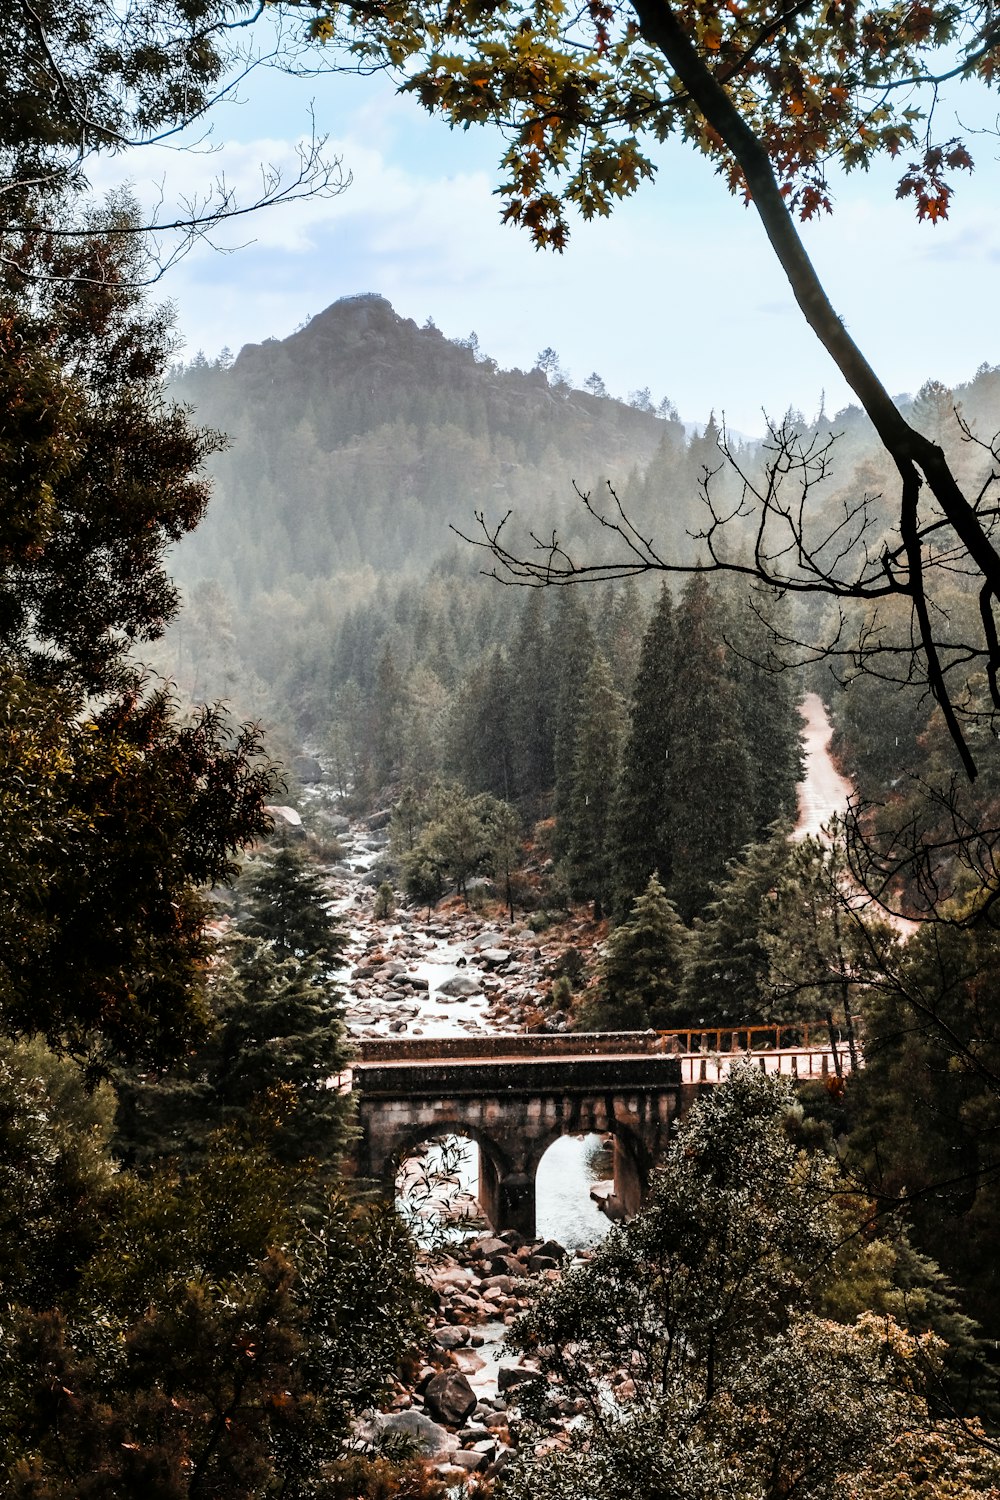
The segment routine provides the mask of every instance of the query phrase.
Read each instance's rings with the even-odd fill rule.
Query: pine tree
[[[518,669],[511,674],[509,716],[511,730],[514,796],[539,808],[554,783],[554,705],[553,696],[554,664],[546,631],[541,591],[532,591],[521,613],[511,649],[511,658]]]
[[[595,657],[580,694],[568,798],[563,815],[565,822],[566,865],[570,891],[576,900],[593,900],[595,920],[601,920],[611,890],[611,859],[609,833],[612,799],[616,778],[622,726],[621,703],[613,685],[606,660],[599,652]]]
[[[596,645],[588,617],[577,590],[567,589],[561,593],[550,631],[549,650],[552,661],[555,687],[554,738],[554,808],[556,820],[556,851],[560,856],[567,852],[570,828],[569,810],[573,799],[572,784],[579,718],[585,707],[582,690],[596,653]]]
[[[246,910],[239,920],[240,929],[248,936],[265,939],[273,945],[279,957],[314,958],[322,969],[336,968],[346,943],[346,937],[330,911],[331,896],[322,879],[294,847],[285,844],[270,859],[260,858],[245,870],[240,890]]]
[[[512,677],[506,653],[499,645],[483,657],[466,679],[453,704],[451,734],[453,745],[451,757],[467,789],[473,793],[486,792],[507,801],[513,794],[513,746],[509,720]]]
[[[741,718],[739,695],[730,673],[724,636],[724,618],[720,603],[700,574],[687,583],[676,617],[676,665],[673,685],[674,731],[671,753],[670,823],[672,862],[668,891],[687,922],[706,906],[714,884],[722,878],[726,864],[752,837],[753,770]]]
[[[785,609],[781,601],[759,589],[744,598],[741,591],[734,599],[727,637],[734,645],[729,658],[740,701],[740,711],[753,778],[752,805],[753,836],[763,840],[769,827],[780,818],[789,819],[795,815],[798,782],[803,778],[802,723],[797,706],[802,683],[796,673],[769,670],[775,658],[776,630],[781,630]]]
[[[609,937],[598,969],[606,1023],[621,1029],[676,1025],[688,934],[655,872],[634,904],[627,920],[615,928]]]
[[[371,742],[373,771],[378,784],[382,785],[390,778],[401,754],[405,716],[405,690],[390,647],[386,643],[379,658],[371,698]]]
[[[684,984],[682,1019],[685,1024],[742,1025],[790,1019],[791,997],[777,998],[771,980],[771,955],[767,940],[780,926],[779,888],[789,860],[788,829],[779,827],[767,842],[750,846],[729,865],[726,877],[716,888],[714,896],[694,930]]]
[[[673,712],[674,633],[672,604],[668,589],[664,586],[655,612],[643,638],[622,754],[620,775],[613,808],[611,831],[615,913],[623,918],[655,870],[666,883],[670,879],[671,863],[669,843],[670,785],[670,752]]]
[[[120,1076],[116,1149],[130,1165],[151,1165],[173,1157],[186,1171],[204,1159],[217,1132],[226,1130],[237,1143],[263,1145],[282,1163],[312,1160],[334,1169],[350,1134],[350,1099],[331,1085],[350,1057],[340,994],[324,979],[315,960],[290,958],[261,938],[235,937],[214,972],[209,996],[213,1026],[208,1041],[158,1081],[133,1073]]]
[[[267,1131],[271,1152],[281,1161],[315,1160],[335,1165],[349,1135],[350,1099],[332,1085],[346,1066],[350,1055],[340,996],[323,978],[315,961],[282,957],[279,950],[253,939],[236,941],[231,956],[231,968],[218,978],[213,999],[218,1025],[211,1043],[202,1055],[199,1070],[207,1084],[208,1120],[243,1130]]]

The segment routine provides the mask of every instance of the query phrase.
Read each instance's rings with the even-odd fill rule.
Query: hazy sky
[[[191,188],[220,171],[251,194],[261,161],[289,164],[296,139],[309,130],[309,103],[351,182],[333,199],[289,206],[227,228],[220,237],[232,255],[200,247],[169,273],[161,288],[176,304],[187,356],[284,335],[343,295],[379,291],[406,317],[432,319],[451,338],[477,331],[482,348],[504,365],[530,368],[542,347],[553,346],[576,384],[595,369],[615,395],[648,385],[656,400],[669,395],[687,420],[703,420],[713,408],[744,433],[760,431],[763,411],[780,416],[790,404],[814,416],[824,391],[830,414],[850,398],[798,311],[753,213],[731,198],[704,158],[682,144],[664,150],[658,177],[605,221],[577,227],[564,255],[533,251],[524,232],[500,225],[496,181],[497,142],[485,131],[452,132],[395,92],[385,78],[324,77],[304,80],[259,72],[243,86],[243,102],[216,111],[214,156],[156,150],[137,155],[131,169],[142,197],[165,175],[169,189]],[[859,174],[839,187],[836,214],[806,231],[807,243],[837,309],[892,392],[914,391],[931,375],[951,383],[970,378],[980,364],[1000,362],[1000,246],[998,141],[985,135],[974,144],[978,170],[959,182],[950,223],[917,226],[910,205],[894,201],[895,171]],[[94,185],[112,180],[108,167]]]

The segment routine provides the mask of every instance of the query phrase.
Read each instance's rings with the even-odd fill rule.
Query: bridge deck
[[[401,1097],[427,1093],[472,1094],[551,1091],[645,1090],[723,1082],[735,1064],[748,1060],[767,1073],[805,1079],[851,1072],[851,1056],[846,1044],[838,1044],[836,1055],[831,1047],[790,1047],[749,1052],[678,1052],[666,1050],[655,1032],[548,1036],[494,1034],[487,1038],[414,1039],[362,1043],[361,1056],[352,1065],[353,1087],[369,1095]]]

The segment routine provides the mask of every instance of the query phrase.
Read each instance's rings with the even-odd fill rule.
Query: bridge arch
[[[383,1186],[387,1196],[394,1196],[399,1174],[406,1160],[423,1144],[450,1135],[471,1142],[478,1150],[478,1200],[482,1212],[494,1228],[501,1211],[499,1201],[500,1183],[509,1176],[512,1166],[509,1155],[480,1124],[471,1123],[459,1112],[441,1116],[433,1122],[425,1121],[402,1133],[396,1145],[386,1156],[382,1172]]]

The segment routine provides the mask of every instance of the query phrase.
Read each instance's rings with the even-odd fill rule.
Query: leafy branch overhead
[[[362,68],[376,64],[399,69],[403,89],[462,128],[478,122],[498,125],[507,136],[501,187],[505,218],[524,224],[537,244],[564,248],[571,206],[587,218],[610,213],[614,203],[654,176],[653,145],[675,135],[690,141],[713,160],[733,190],[753,198],[755,189],[726,130],[708,116],[700,89],[683,74],[682,53],[695,53],[705,82],[723,90],[771,159],[782,196],[803,220],[831,208],[830,165],[866,168],[881,152],[906,163],[900,190],[916,195],[919,217],[945,217],[951,189],[945,173],[973,167],[964,141],[937,142],[932,135],[933,98],[924,104],[918,90],[937,85],[950,52],[963,59],[963,74],[992,79],[995,24],[987,7],[858,5],[853,3],[794,3],[783,7],[704,0],[669,6],[645,0],[632,6],[593,0],[579,7],[554,0],[537,5],[367,4],[325,6],[312,28],[318,40],[341,43]]]

